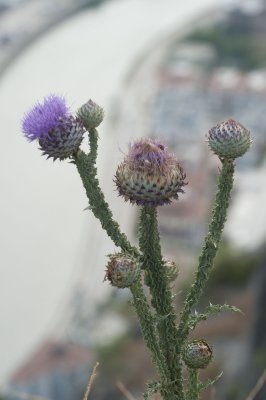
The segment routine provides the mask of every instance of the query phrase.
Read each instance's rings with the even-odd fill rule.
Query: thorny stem
[[[136,312],[138,316],[144,340],[149,350],[151,351],[152,359],[156,367],[161,378],[164,380],[166,376],[167,367],[158,344],[158,340],[155,329],[155,319],[150,310],[150,308],[143,290],[143,288],[139,281],[137,281],[130,287],[133,298],[133,302]]]
[[[187,396],[186,400],[199,400],[199,392],[198,375],[198,371],[199,370],[190,368],[188,372],[189,372],[189,375],[188,380],[189,378],[188,385],[188,389]]]
[[[188,334],[189,330],[188,321],[193,308],[199,300],[206,283],[209,277],[218,248],[222,232],[226,219],[227,209],[228,209],[233,183],[234,165],[233,160],[224,159],[222,162],[222,167],[219,178],[218,185],[218,190],[216,195],[214,207],[212,211],[212,216],[208,233],[205,239],[205,243],[201,254],[199,258],[199,263],[194,284],[192,286],[184,304],[184,308],[180,318],[180,322],[178,330],[178,349],[182,345]]]
[[[163,398],[168,400],[173,399],[184,400],[182,381],[182,374],[180,353],[176,347],[177,331],[175,321],[175,311],[172,302],[172,294],[170,290],[167,277],[162,258],[161,251],[157,220],[157,210],[153,207],[144,206],[141,212],[139,245],[143,255],[142,265],[146,275],[146,282],[150,289],[152,300],[152,305],[156,312],[158,335],[159,333],[159,344],[165,358],[165,361],[168,367],[168,385],[166,389],[169,394]]]

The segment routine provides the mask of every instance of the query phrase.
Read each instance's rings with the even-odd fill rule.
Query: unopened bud
[[[77,114],[80,119],[87,130],[90,130],[95,128],[98,127],[103,120],[104,116],[104,111],[101,107],[91,100],[90,100],[78,109]]]
[[[127,255],[121,253],[117,253],[109,256],[110,260],[107,265],[106,275],[105,276],[105,280],[109,280],[112,285],[119,288],[124,288],[129,287],[135,282],[139,275],[140,271],[140,267],[136,260]]]
[[[232,119],[223,122],[210,129],[208,136],[207,135],[208,144],[212,151],[221,158],[234,159],[239,157],[246,153],[250,147],[252,142],[250,135],[250,131],[246,129],[243,125]]]
[[[207,366],[210,362],[212,358],[213,353],[211,348],[206,341],[205,341],[201,339],[197,339],[199,340],[194,340],[185,344],[183,351],[183,359],[185,363],[189,368],[198,369],[203,369],[207,367]]]

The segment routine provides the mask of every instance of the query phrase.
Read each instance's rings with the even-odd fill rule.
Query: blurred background
[[[0,93],[1,115],[0,180],[1,184],[0,345],[0,399],[44,398],[51,400],[77,400],[82,398],[88,379],[97,360],[100,364],[91,395],[92,399],[125,399],[121,383],[138,399],[144,390],[144,383],[155,377],[143,343],[127,290],[114,290],[104,281],[106,255],[116,250],[90,212],[84,210],[88,202],[73,164],[47,161],[33,143],[29,145],[19,130],[24,111],[49,93],[63,94],[74,111],[90,98],[105,108],[106,118],[100,128],[99,175],[103,189],[117,220],[133,242],[137,243],[137,208],[117,198],[112,178],[130,140],[141,136],[160,137],[178,156],[186,172],[189,184],[179,201],[160,209],[160,229],[164,254],[175,260],[181,271],[174,287],[177,314],[191,282],[209,219],[219,163],[207,148],[205,136],[210,128],[225,119],[232,117],[251,130],[254,141],[251,151],[238,161],[232,201],[220,251],[206,293],[196,311],[201,311],[209,302],[236,305],[245,315],[224,313],[200,324],[191,337],[205,337],[214,348],[215,360],[202,375],[203,381],[225,371],[213,390],[204,392],[203,398],[207,400],[244,400],[266,367],[266,247],[266,160],[266,0],[166,0],[0,0]],[[266,400],[265,385],[256,396],[255,400]]]

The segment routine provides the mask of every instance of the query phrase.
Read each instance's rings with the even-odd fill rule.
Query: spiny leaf
[[[244,313],[239,309],[237,307],[225,304],[223,305],[213,305],[211,302],[208,307],[206,309],[206,313],[209,314],[221,312],[228,311],[238,312],[242,314]]]
[[[208,379],[207,382],[203,383],[204,382],[200,383],[199,382],[198,389],[201,390],[199,391],[204,390],[211,386],[219,380],[223,374],[223,371],[213,379]]]
[[[206,320],[211,314],[215,314],[221,312],[229,311],[236,312],[243,314],[241,310],[234,306],[226,305],[228,304],[220,305],[213,305],[211,302],[207,308],[206,307],[205,313],[199,313],[195,310],[195,314],[191,316],[188,322],[188,325],[190,329],[194,329],[197,324],[201,321]]]

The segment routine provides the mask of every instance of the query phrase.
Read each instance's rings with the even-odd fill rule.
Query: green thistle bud
[[[95,128],[98,127],[103,120],[104,116],[104,111],[101,107],[91,100],[90,100],[78,109],[77,114],[87,130],[90,130]]]
[[[189,368],[198,369],[203,369],[207,367],[210,362],[212,358],[213,354],[211,347],[209,346],[207,342],[201,339],[197,339],[192,341],[185,344],[183,351],[183,359],[185,363]]]
[[[234,159],[239,157],[246,153],[250,147],[252,142],[250,135],[250,131],[233,119],[230,119],[217,125],[210,130],[208,136],[207,135],[208,144],[212,151],[221,158]]]
[[[114,286],[120,288],[124,288],[129,287],[135,282],[138,277],[140,273],[140,267],[136,260],[129,256],[122,253],[118,253],[109,256],[110,260],[107,265],[106,274],[104,280],[108,280]]]

